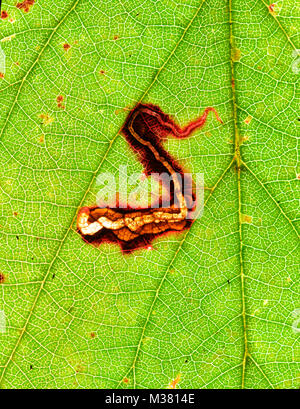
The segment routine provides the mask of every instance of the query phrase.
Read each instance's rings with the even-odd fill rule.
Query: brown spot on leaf
[[[99,74],[100,73],[102,75],[106,74],[105,73],[105,71],[104,70],[100,70]]]
[[[35,1],[36,0],[24,0],[23,2],[17,3],[16,7],[21,10],[22,10],[26,13],[28,13],[30,11],[30,7],[34,5]]]
[[[129,383],[129,379],[125,377],[124,379],[123,377],[123,381],[126,385],[127,384]]]
[[[233,47],[231,54],[232,60],[235,62],[239,61],[241,56],[241,52],[240,49],[234,48]]]
[[[78,363],[75,368],[76,373],[80,373],[84,372],[84,366],[80,363]]]
[[[91,332],[90,335],[91,338],[95,338],[96,335],[95,332]]]
[[[56,98],[58,99],[56,99],[58,104],[57,103],[58,108],[66,109],[65,108],[65,107],[62,103],[62,102],[64,98],[62,95],[60,95]]]
[[[275,3],[273,3],[268,6],[270,13],[274,13],[274,9]]]
[[[0,272],[0,284],[3,284],[5,282],[6,278],[4,274]]]
[[[64,43],[63,46],[64,50],[67,51],[71,48],[70,44],[66,43]]]
[[[1,19],[6,19],[8,17],[8,13],[7,12],[3,10],[1,13]]]
[[[116,34],[113,38],[113,40],[118,40],[119,38],[118,34],[117,36]]]
[[[45,136],[43,135],[41,135],[39,139],[39,143],[43,144],[45,139]]]
[[[245,135],[247,136],[244,136],[240,138],[240,142],[241,144],[249,140],[249,136]]]
[[[248,115],[244,122],[248,125],[251,121],[253,119],[252,116],[249,115],[249,117]]]
[[[54,120],[54,118],[50,117],[51,116],[47,113],[43,113],[39,115],[39,118],[42,119],[43,125],[47,126],[47,125],[51,124]]]
[[[242,222],[245,223],[252,223],[253,218],[251,217],[253,216],[246,215],[242,215]]]
[[[14,217],[17,217],[18,216],[18,212],[14,211],[13,214]]]
[[[176,377],[176,378],[171,381],[168,386],[168,389],[176,389],[176,387],[179,382],[181,378],[181,374],[179,373]]]
[[[4,73],[0,72],[0,78],[3,79],[4,77]]]

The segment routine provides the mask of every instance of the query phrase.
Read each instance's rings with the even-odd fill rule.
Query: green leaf
[[[136,1],[38,0],[26,10],[16,8],[16,1],[3,1],[2,10],[7,12],[0,21],[0,43],[5,71],[0,79],[0,319],[0,384],[2,388],[165,388],[172,384],[179,388],[294,388],[299,387],[299,235],[299,169],[297,165],[297,136],[299,97],[296,86],[299,78],[299,9],[292,0],[279,1],[270,7],[262,0],[247,2],[239,0],[184,0]],[[131,171],[142,171],[142,167],[119,132],[130,108],[140,101],[157,104],[182,126],[199,116],[207,106],[215,106],[224,123],[220,125],[211,114],[204,128],[184,140],[171,139],[165,144],[168,151],[193,173],[203,172],[206,190],[204,215],[186,232],[155,239],[153,251],[139,250],[125,257],[116,244],[102,244],[97,248],[85,243],[76,231],[76,217],[79,207],[95,203],[97,175],[108,170],[118,175],[119,165],[128,165]],[[62,95],[64,110],[56,101]]]

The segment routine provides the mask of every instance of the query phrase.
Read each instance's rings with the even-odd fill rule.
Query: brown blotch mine
[[[24,0],[23,2],[17,3],[16,7],[21,10],[22,10],[26,13],[28,13],[30,11],[30,7],[34,5],[35,1],[36,0]]]
[[[1,13],[1,19],[6,19],[8,17],[8,13],[7,12],[3,10]]]

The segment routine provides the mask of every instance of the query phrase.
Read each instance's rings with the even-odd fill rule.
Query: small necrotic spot
[[[268,6],[270,12],[273,13],[274,13],[274,8],[275,4],[273,3]]]
[[[4,78],[4,74],[1,72],[0,73],[0,78],[3,79]]]
[[[35,1],[36,0],[24,0],[23,2],[17,3],[16,7],[21,10],[22,10],[26,13],[28,13],[30,11],[30,7],[34,5]]]
[[[56,99],[58,108],[60,108],[64,109],[65,107],[62,103],[63,99],[64,99],[62,95],[59,95]]]
[[[252,116],[249,115],[248,117],[247,115],[247,117],[244,121],[247,126],[251,121],[252,119]]]
[[[67,51],[69,50],[71,46],[69,45],[71,44],[65,43],[63,45],[64,50]]]
[[[95,338],[96,334],[93,332],[91,332],[90,336],[91,338]]]
[[[181,374],[178,374],[175,379],[171,380],[171,381],[168,386],[168,389],[175,389],[177,388],[177,384],[180,382],[181,378]]]
[[[116,34],[113,38],[113,40],[118,40],[119,38],[118,34],[117,36]]]
[[[1,19],[6,19],[8,17],[8,13],[7,12],[3,10],[1,13]]]
[[[124,379],[123,377],[123,381],[126,385],[127,384],[129,383],[129,379],[125,377]]]
[[[0,284],[4,283],[5,281],[5,277],[3,273],[0,273]]]

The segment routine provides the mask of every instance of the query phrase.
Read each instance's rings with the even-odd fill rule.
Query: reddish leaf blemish
[[[246,122],[244,123],[248,125],[252,120],[253,119],[252,116],[248,115],[250,116],[247,116],[247,117],[244,122]]]
[[[1,19],[6,19],[8,17],[8,13],[7,12],[3,10],[1,13]]]
[[[123,377],[123,381],[126,385],[127,384],[129,383],[129,379],[125,377],[124,379]]]
[[[3,284],[4,283],[6,279],[4,274],[2,273],[0,273],[0,284]]]
[[[65,108],[65,107],[62,103],[64,99],[65,98],[61,95],[59,95],[56,99],[58,108],[66,109]]]
[[[67,51],[71,48],[70,44],[66,43],[64,43],[63,46],[64,50]]]
[[[90,336],[92,339],[95,338],[96,334],[93,332],[91,332]]]
[[[181,374],[178,374],[175,379],[173,379],[170,383],[168,387],[170,389],[176,389],[177,385],[181,379]]]
[[[16,7],[21,10],[22,10],[26,13],[28,13],[30,11],[30,7],[34,5],[35,1],[36,0],[24,0],[23,2],[17,3]]]
[[[0,73],[0,79],[3,79],[4,77],[4,75],[1,71]]]
[[[113,38],[113,40],[118,40],[119,38],[118,34],[117,36],[116,34]]]
[[[268,6],[270,12],[273,13],[274,13],[274,11],[275,3],[273,3]]]

